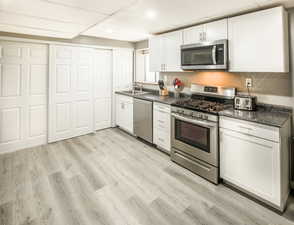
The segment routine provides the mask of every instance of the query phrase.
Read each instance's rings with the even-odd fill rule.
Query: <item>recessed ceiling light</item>
[[[156,11],[152,10],[148,10],[145,12],[145,16],[149,19],[155,19],[157,15]]]
[[[106,32],[109,33],[113,33],[113,30],[111,29],[107,29]]]

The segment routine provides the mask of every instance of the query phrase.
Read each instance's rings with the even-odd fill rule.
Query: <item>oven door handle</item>
[[[198,125],[209,128],[215,128],[217,125],[217,123],[205,121],[194,119],[190,119],[173,113],[171,114],[174,118],[187,122],[197,125]]]

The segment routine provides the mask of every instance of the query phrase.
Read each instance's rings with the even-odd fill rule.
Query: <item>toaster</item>
[[[235,96],[234,103],[234,108],[238,110],[243,110],[252,111],[256,110],[256,104],[257,98],[254,96]]]

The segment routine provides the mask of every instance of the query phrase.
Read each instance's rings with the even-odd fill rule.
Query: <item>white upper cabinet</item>
[[[174,32],[168,33],[163,35],[163,46],[164,52],[163,56],[164,62],[164,71],[173,72],[175,72],[182,71],[181,66],[181,46],[183,43],[182,31],[176,31]]]
[[[278,7],[269,9],[236,17],[230,18],[228,23],[230,68],[230,72],[289,72],[289,61],[288,30],[287,13],[283,7]]]
[[[149,39],[150,64],[150,71],[155,72],[176,72],[181,71],[181,58],[180,50],[183,43],[182,31],[176,31],[156,36]]]
[[[214,41],[228,38],[228,19],[224,19],[205,24],[204,25],[204,37],[205,41]]]
[[[162,67],[162,59],[161,52],[162,54],[161,44],[162,40],[161,36],[155,36],[149,39],[149,58],[150,56],[149,63],[149,70],[152,72],[157,72],[161,71]]]
[[[227,39],[227,25],[228,21],[227,19],[224,19],[205,24],[192,27],[183,30],[183,34],[184,44],[193,44],[205,41],[214,41],[223,39]]]
[[[200,26],[189,27],[191,28],[184,29],[183,34],[183,40],[184,44],[193,44],[201,42],[203,38],[204,26],[202,25],[198,25]]]

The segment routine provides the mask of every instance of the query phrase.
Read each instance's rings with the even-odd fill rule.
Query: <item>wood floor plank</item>
[[[38,222],[43,225],[62,225],[60,218],[61,216],[58,210],[58,206],[55,204],[55,200],[52,191],[50,187],[49,181],[46,177],[42,177],[33,183],[33,192],[34,192],[33,196],[34,206],[36,210],[37,217],[39,220]]]
[[[17,152],[0,155],[0,225],[115,225],[199,225],[240,225],[294,225],[294,197],[290,198],[287,210],[282,216],[245,197],[221,184],[216,186],[200,177],[172,162],[167,154],[163,153],[116,128],[103,130],[95,133],[43,146],[22,150]]]
[[[58,164],[55,156],[53,153],[52,148],[54,148],[54,145],[48,144],[50,145],[41,146],[39,151],[37,152],[39,153],[42,164],[45,169],[47,173],[48,174],[52,174],[59,171],[60,169],[59,164]]]
[[[81,173],[80,169],[76,162],[69,153],[67,148],[65,147],[65,143],[61,141],[62,142],[59,142],[51,144],[52,145],[51,150],[55,156],[57,160],[57,163],[59,163],[61,171],[62,171],[67,178],[70,178],[77,175]]]
[[[149,225],[153,224],[160,225],[168,225],[168,222],[167,222],[152,211],[139,197],[135,196],[134,196],[130,198],[126,203],[127,208],[133,213],[133,215],[137,220],[140,224],[145,225]]]
[[[36,209],[33,204],[33,199],[30,197],[22,198],[24,197],[16,197],[16,200],[14,201],[13,208],[13,213],[14,219],[13,219],[16,225],[26,225],[35,224],[36,219],[37,221],[37,216]]]
[[[106,211],[104,202],[98,201],[100,200],[96,197],[95,193],[92,188],[87,181],[88,180],[81,175],[79,175],[70,179],[71,184],[73,187],[78,197],[78,204],[81,205],[84,212],[87,216],[91,224],[104,225],[112,225],[113,223],[110,216]]]
[[[13,187],[12,182],[12,175],[13,155],[15,154],[11,153],[13,154],[7,154],[3,155],[0,159],[0,205],[8,202],[13,200],[13,194],[15,194],[11,191]]]
[[[133,215],[127,208],[125,204],[126,198],[126,196],[133,196],[133,194],[129,193],[124,195],[120,195],[121,191],[118,186],[114,185],[110,185],[101,189],[96,192],[96,195],[99,201],[99,202],[103,203],[103,206],[106,212],[105,214],[109,217],[112,222],[113,225],[123,225],[127,224],[132,225],[141,225],[136,220]]]
[[[12,202],[8,202],[6,203],[5,203],[1,205],[0,206],[0,224],[3,225],[12,225],[14,224],[13,217],[13,206]]]
[[[77,207],[77,203],[74,199],[74,195],[71,190],[69,185],[66,180],[65,176],[60,172],[50,175],[49,178],[50,184],[52,188],[53,192],[55,196],[55,199],[59,207],[60,213],[62,215],[61,220],[62,220],[62,224],[79,225],[87,225],[89,224],[83,215],[81,211],[79,211]]]
[[[175,209],[165,201],[159,198],[157,199],[151,203],[150,207],[154,213],[158,214],[161,218],[167,222],[167,224],[174,225],[180,225],[178,224],[185,225],[193,225],[191,224],[199,225],[193,221],[193,223],[186,218],[185,217],[184,215],[177,212],[176,209]]]
[[[66,140],[64,146],[75,161],[76,163],[76,165],[78,165],[81,172],[87,179],[88,181],[92,186],[94,190],[97,190],[105,186],[105,184],[101,178],[99,177],[99,173],[96,168],[83,157],[79,151],[79,146],[75,145],[71,140]]]

